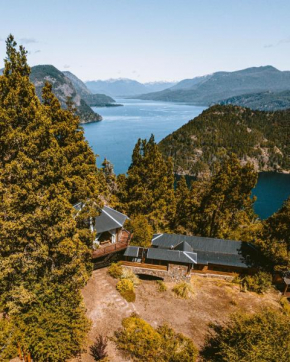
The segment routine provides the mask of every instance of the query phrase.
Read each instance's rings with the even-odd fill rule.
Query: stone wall
[[[142,268],[140,263],[140,267],[133,266],[123,265],[123,268],[128,268],[132,270],[135,274],[141,274],[161,278],[165,281],[177,281],[175,282],[182,281],[189,281],[190,279],[190,274],[187,274],[187,267],[181,265],[169,264],[168,270],[160,270],[156,269]]]

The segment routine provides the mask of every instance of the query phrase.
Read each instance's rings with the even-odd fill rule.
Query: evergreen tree
[[[147,247],[151,245],[151,241],[153,237],[153,230],[152,226],[148,223],[147,218],[143,215],[138,215],[133,219],[131,219],[126,227],[132,234],[132,239],[130,243],[131,245],[135,245],[143,247]]]
[[[164,159],[157,145],[154,140],[153,134],[148,141],[139,139],[133,151],[132,162],[128,171],[128,176],[124,188],[124,197],[128,212],[130,216],[141,215],[146,216],[153,227],[155,231],[168,229],[170,220],[172,220],[175,208],[174,193],[174,181],[173,168],[171,159]]]
[[[263,222],[263,229],[261,233],[261,237],[258,242],[264,254],[270,262],[270,266],[276,270],[289,270],[290,266],[290,198],[287,199],[280,210]]]
[[[190,214],[192,210],[191,205],[190,191],[187,185],[186,178],[182,176],[177,184],[175,195],[176,203],[176,211],[173,224],[173,229],[178,233],[186,233],[188,226],[190,218]]]
[[[73,337],[73,326],[83,325],[82,330],[86,331],[87,323],[82,309],[73,317],[72,310],[80,304],[80,299],[75,296],[88,279],[91,267],[90,260],[90,245],[93,237],[85,224],[90,210],[90,203],[98,202],[98,174],[93,153],[89,148],[78,125],[78,119],[69,111],[63,111],[52,94],[50,88],[47,84],[44,91],[44,106],[37,98],[34,87],[29,80],[30,70],[26,60],[26,52],[22,46],[18,52],[13,37],[7,39],[7,55],[4,72],[0,79],[0,241],[0,309],[19,326],[18,331],[22,333],[16,342],[21,349],[35,354],[37,361],[63,361],[71,354],[75,354],[82,346],[84,333],[79,334],[80,338],[72,337],[67,348],[67,357],[62,353],[51,358],[46,349],[42,349],[42,345],[46,343],[42,338],[48,333],[51,337],[50,344],[56,344],[57,333],[45,332],[49,325],[45,323],[41,324],[42,331],[39,338],[29,338],[39,326],[39,321],[34,317],[29,317],[47,303],[46,288],[47,284],[52,301],[58,293],[62,314],[58,312],[59,323],[66,319],[63,328]],[[88,201],[89,206],[77,216],[72,204],[77,201]],[[16,321],[24,321],[25,328],[21,328],[21,323]],[[73,308],[61,307],[62,303]],[[54,312],[49,311],[51,319]],[[68,290],[63,289],[64,284]]]

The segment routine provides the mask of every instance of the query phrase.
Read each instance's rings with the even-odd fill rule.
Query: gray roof
[[[100,233],[114,229],[122,228],[125,222],[128,218],[127,216],[107,206],[104,206],[102,210],[100,215],[95,218],[95,223],[94,228],[98,234],[99,233]]]
[[[173,262],[189,263],[193,264],[196,263],[197,253],[178,251],[174,250],[170,250],[155,248],[149,248],[147,252],[147,259],[170,261]]]
[[[197,264],[214,264],[227,266],[244,267],[250,267],[252,262],[251,257],[255,249],[251,244],[243,242],[231,240],[218,239],[202,237],[171,234],[156,234],[152,240],[152,246],[158,247],[154,250],[164,250],[168,249],[181,250],[188,250],[197,253]]]
[[[125,251],[124,256],[133,257],[138,257],[139,251],[139,247],[135,246],[130,246],[128,247],[127,247]]]

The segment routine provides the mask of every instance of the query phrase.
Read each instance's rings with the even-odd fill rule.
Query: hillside
[[[272,92],[270,91],[250,94],[246,94],[239,96],[233,97],[220,101],[219,104],[225,105],[229,104],[238,105],[244,107],[250,108],[254,110],[273,111],[277,110],[290,109],[290,90],[287,91],[277,92]]]
[[[254,164],[257,171],[267,171],[290,172],[290,144],[289,140],[290,128],[290,111],[264,112],[258,111],[254,111],[236,106],[226,106],[216,105],[206,110],[200,115],[183,126],[164,139],[159,144],[163,154],[173,157],[175,172],[179,174],[186,174],[198,176],[211,172],[215,161],[220,160],[226,155],[233,153],[237,154],[242,162],[250,161]]]
[[[110,80],[105,80],[87,81],[86,84],[87,88],[93,93],[103,93],[107,94],[111,96],[134,96],[139,95],[145,93],[161,91],[174,85],[174,82],[159,82],[141,83],[135,80],[127,79],[108,79]]]
[[[198,105],[209,105],[230,97],[238,96],[244,94],[263,92],[268,91],[277,92],[286,90],[290,90],[290,71],[281,71],[271,66],[265,66],[263,67],[255,67],[233,72],[219,72],[209,75],[181,81],[176,85],[170,88],[160,92],[145,94],[138,97],[140,99],[163,101],[186,102]]]
[[[36,90],[37,97],[41,98],[42,89],[46,81],[50,82],[54,93],[61,103],[64,108],[66,107],[66,103],[67,97],[71,97],[77,108],[77,113],[81,119],[81,123],[88,123],[92,122],[99,121],[103,118],[99,114],[95,113],[80,95],[76,90],[71,81],[60,71],[52,65],[39,65],[31,68],[31,72],[30,79],[34,83]]]
[[[104,94],[94,94],[89,90],[84,82],[83,82],[76,76],[72,73],[68,71],[64,71],[63,74],[68,78],[69,78],[77,92],[86,103],[91,107],[100,107],[115,106],[119,106],[115,101],[113,98]]]

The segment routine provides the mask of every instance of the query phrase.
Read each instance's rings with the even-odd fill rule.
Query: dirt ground
[[[155,327],[166,322],[172,326],[175,330],[184,334],[193,339],[194,343],[200,347],[208,330],[208,322],[225,322],[231,313],[241,311],[253,312],[264,306],[279,307],[279,294],[275,290],[261,296],[250,292],[241,292],[238,286],[225,280],[194,275],[191,279],[194,292],[191,298],[187,300],[176,298],[171,290],[175,283],[166,283],[168,290],[164,292],[157,292],[156,281],[142,280],[136,291],[136,303],[127,303],[119,294],[115,288],[117,281],[108,275],[106,268],[93,272],[92,278],[84,289],[83,294],[88,316],[93,323],[89,338],[89,343],[93,342],[97,334],[112,337],[115,331],[120,328],[122,319],[135,312],[141,317]],[[113,342],[109,340],[108,351],[111,362],[124,362],[129,360],[125,358],[116,349]],[[87,352],[78,358],[71,361],[94,362],[93,358]]]

